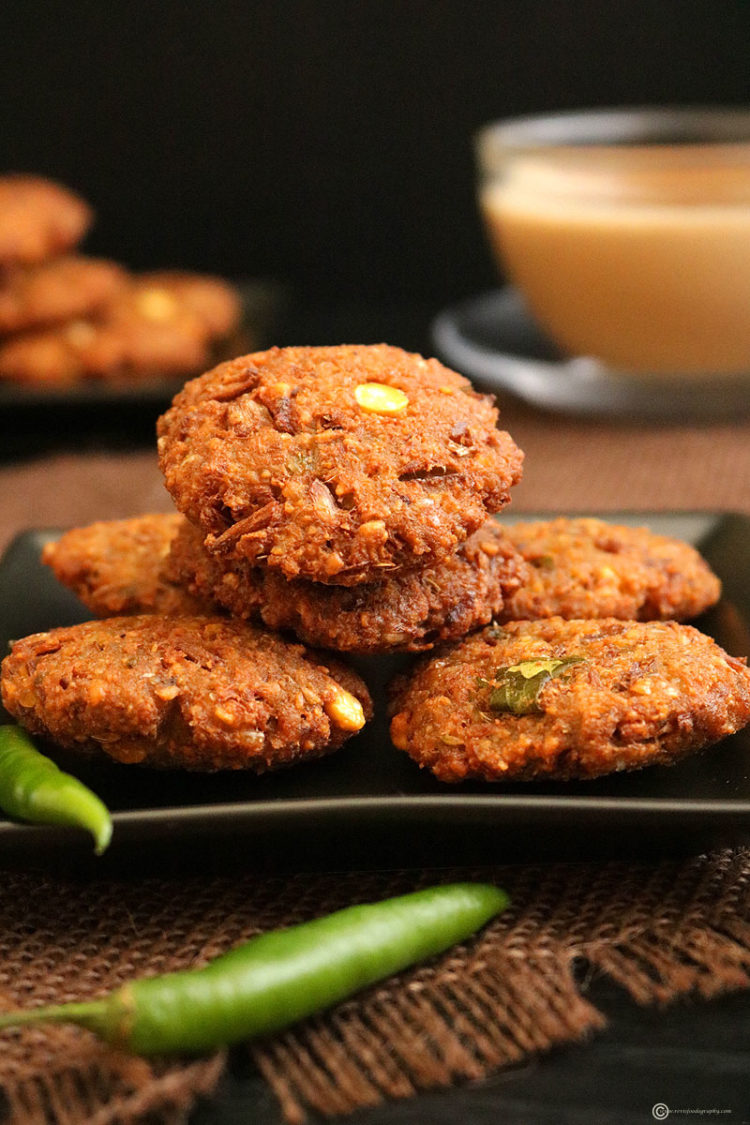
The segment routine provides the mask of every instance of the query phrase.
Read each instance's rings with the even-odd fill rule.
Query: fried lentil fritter
[[[75,384],[89,379],[132,382],[145,378],[191,374],[205,365],[211,355],[205,324],[193,311],[159,295],[152,301],[150,296],[128,286],[98,317],[80,318],[13,336],[0,344],[0,378],[34,385]]]
[[[640,528],[617,525],[593,518],[560,518],[547,521],[520,522],[506,528],[510,539],[530,567],[530,574],[522,587],[507,602],[501,616],[505,620],[522,620],[561,616],[567,618],[614,617],[627,620],[691,619],[715,603],[721,594],[721,583],[700,554],[690,544]]]
[[[0,277],[0,333],[15,333],[94,313],[113,299],[127,285],[127,272],[114,262],[69,254],[32,267],[10,270]]]
[[[422,571],[399,573],[381,583],[351,588],[326,586],[299,580],[288,582],[281,576],[239,560],[220,561],[203,549],[201,533],[179,514],[152,514],[125,520],[103,521],[66,532],[60,539],[45,545],[42,558],[63,585],[72,590],[97,617],[154,612],[169,614],[216,613],[222,607],[239,618],[261,621],[271,629],[291,630],[308,645],[361,654],[428,649],[440,641],[456,639],[491,620],[525,576],[526,567],[495,520],[489,522],[460,548],[456,555]]]
[[[241,319],[241,303],[238,290],[223,278],[178,270],[164,270],[140,274],[137,283],[141,292],[160,293],[186,306],[202,320],[210,339],[220,338],[228,335],[238,327]]]
[[[447,783],[473,778],[489,781],[588,778],[658,763],[667,764],[733,733],[750,722],[750,671],[743,660],[728,655],[712,640],[691,626],[671,622],[627,622],[611,619],[569,621],[554,617],[533,622],[523,621],[491,626],[429,658],[423,658],[412,672],[397,678],[393,685],[391,735],[395,745]]]
[[[461,546],[456,554],[422,570],[398,572],[380,582],[353,587],[326,586],[299,579],[288,581],[279,574],[250,564],[244,560],[224,560],[211,555],[202,546],[202,532],[185,520],[173,540],[165,572],[174,582],[183,584],[194,596],[219,603],[233,614],[246,618],[260,617],[269,628],[292,630],[305,644],[362,654],[396,651],[418,651],[430,648],[439,641],[456,639],[491,620],[508,595],[517,589],[527,570],[497,522],[490,520]]]
[[[89,754],[103,754],[120,762],[190,770],[248,769],[259,773],[330,753],[363,726],[373,710],[367,688],[355,673],[332,660],[248,625],[219,618],[144,615],[89,622],[33,635],[16,642],[1,667],[3,705],[31,733],[53,739],[58,745]]]
[[[161,514],[154,513],[128,519],[97,522],[88,526],[69,530],[57,540],[45,544],[41,560],[51,568],[60,583],[70,589],[98,617],[148,613],[181,614],[211,612],[211,604],[193,596],[182,586],[170,580],[164,570],[171,542],[185,520],[178,513]]]
[[[239,313],[239,299],[232,287],[216,278],[176,272],[135,275],[110,298],[105,307],[94,314],[18,334],[0,344],[0,378],[31,384],[73,384],[89,379],[129,382],[161,376],[189,376],[210,364],[218,339]]]
[[[280,571],[284,576],[349,586],[379,580],[395,569],[425,565],[450,554],[493,513],[508,504],[510,488],[520,479],[522,454],[508,434],[496,428],[497,412],[490,398],[475,393],[466,379],[438,363],[387,345],[275,348],[226,362],[187,384],[158,423],[160,465],[178,509],[205,532],[207,549],[224,557],[236,557]]]
[[[0,266],[32,265],[59,254],[65,253],[78,244],[92,222],[93,214],[88,205],[70,189],[42,177],[17,173],[0,176]]]

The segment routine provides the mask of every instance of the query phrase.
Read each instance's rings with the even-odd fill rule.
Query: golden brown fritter
[[[513,544],[530,566],[530,574],[522,587],[507,601],[501,617],[506,620],[538,619],[558,615],[567,618],[615,617],[628,620],[691,619],[718,601],[721,591],[720,581],[697,551],[687,543],[640,528],[619,525],[593,518],[559,518],[546,521],[521,522],[508,526],[507,531]]]
[[[201,318],[188,309],[157,297],[153,300],[129,288],[115,299],[98,318],[80,318],[39,330],[18,334],[0,344],[0,377],[21,383],[38,385],[75,384],[90,379],[118,382],[130,382],[162,376],[176,376],[192,374],[208,362],[210,354],[208,335]]]
[[[85,527],[72,529],[43,547],[42,561],[51,568],[60,583],[72,590],[97,617],[153,612],[167,614],[212,612],[211,604],[190,594],[186,588],[171,581],[164,571],[172,540],[185,519],[177,513],[154,513],[128,519],[97,522]]]
[[[203,321],[209,338],[220,338],[228,335],[239,327],[241,316],[241,303],[238,290],[224,279],[209,275],[176,270],[163,270],[140,274],[136,282],[141,292],[160,293],[168,300],[173,299],[186,306]]]
[[[158,423],[160,463],[177,508],[205,531],[208,550],[279,570],[286,576],[349,586],[378,580],[396,569],[424,565],[450,554],[493,513],[508,504],[510,488],[520,479],[522,455],[508,434],[496,429],[497,412],[490,398],[475,393],[466,379],[438,363],[387,345],[275,348],[226,362],[187,384]]]
[[[360,654],[428,649],[440,641],[456,639],[488,622],[522,581],[526,568],[497,523],[491,520],[461,547],[456,555],[422,571],[400,573],[377,584],[350,588],[326,586],[299,580],[288,582],[277,574],[239,560],[219,560],[203,549],[201,533],[179,514],[152,514],[124,520],[104,521],[66,532],[59,540],[46,544],[42,557],[62,583],[99,617],[150,612],[171,613],[217,613],[223,609],[240,618],[261,621],[271,629],[291,630],[307,645]]]
[[[0,276],[0,334],[14,333],[93,314],[113,299],[128,283],[128,273],[114,262],[74,255],[51,259],[36,266],[11,270]]]
[[[328,586],[299,579],[288,581],[279,574],[241,560],[227,560],[210,555],[202,546],[202,532],[185,520],[174,539],[165,572],[176,583],[185,585],[194,596],[219,603],[237,617],[259,618],[270,628],[291,630],[305,643],[339,651],[366,654],[394,651],[418,651],[431,648],[437,642],[459,638],[489,621],[525,577],[526,568],[497,523],[490,520],[461,546],[455,555],[418,571],[399,571],[380,582],[351,587]]]
[[[569,621],[556,617],[533,622],[523,621],[488,627],[451,648],[446,647],[394,682],[391,728],[393,743],[445,782],[457,782],[471,777],[489,781],[588,778],[658,763],[665,764],[722,739],[750,722],[750,671],[743,660],[729,656],[715,642],[692,627],[672,622],[627,622],[611,619]]]
[[[30,384],[73,384],[90,379],[118,382],[136,382],[143,379],[194,375],[215,358],[214,348],[225,324],[235,316],[232,287],[213,278],[187,274],[162,273],[132,277],[96,314],[18,334],[0,344],[0,378]]]
[[[31,636],[16,642],[1,668],[3,705],[30,733],[51,738],[59,745],[88,754],[103,754],[120,762],[190,770],[248,769],[259,773],[330,753],[363,726],[372,711],[368,690],[355,673],[329,659],[250,626],[220,618],[146,615],[94,621]]]
[[[65,253],[78,244],[92,222],[93,214],[89,206],[77,195],[67,188],[42,177],[17,173],[0,176],[0,266],[32,265],[59,254]]]

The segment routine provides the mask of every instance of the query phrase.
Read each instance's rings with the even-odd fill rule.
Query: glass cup
[[[591,356],[617,370],[661,374],[750,373],[750,110],[735,108],[648,108],[588,111],[502,121],[485,126],[476,136],[480,208],[501,273],[518,289],[541,327],[568,355]]]

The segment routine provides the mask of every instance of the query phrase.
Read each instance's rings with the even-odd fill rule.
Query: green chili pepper
[[[538,701],[541,690],[549,680],[563,673],[573,664],[582,662],[585,658],[578,656],[572,656],[562,659],[548,658],[532,659],[498,670],[493,681],[493,689],[490,695],[489,704],[492,710],[510,712],[517,715],[530,714],[541,710]]]
[[[508,898],[501,888],[482,883],[458,883],[432,887],[379,902],[353,906],[296,926],[260,935],[200,968],[134,981],[97,1000],[0,1015],[0,1029],[40,1021],[73,1022],[89,1029],[108,1042],[139,1054],[197,1052],[275,1031],[329,1007],[357,991],[464,940],[507,906]]]
[[[100,799],[80,781],[59,769],[55,763],[38,751],[25,731],[15,725],[0,725],[0,808],[12,817],[40,824],[73,826],[87,829],[94,837],[96,854],[102,854],[110,843],[112,832],[110,813]]]

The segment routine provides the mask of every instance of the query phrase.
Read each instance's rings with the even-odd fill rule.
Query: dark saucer
[[[565,357],[538,327],[517,291],[510,287],[478,295],[439,313],[431,325],[432,345],[441,359],[471,379],[482,389],[509,393],[532,405],[557,413],[665,420],[733,420],[750,413],[750,374],[730,375],[685,375],[639,374],[611,370],[593,357]]]

